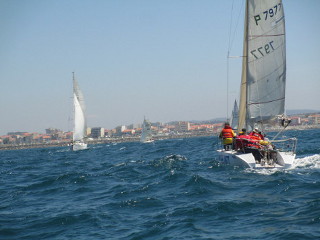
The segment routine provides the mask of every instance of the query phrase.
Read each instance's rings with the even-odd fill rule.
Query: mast
[[[72,82],[73,90],[72,94],[73,98],[73,137],[72,135],[73,139],[73,143],[76,139],[75,135],[76,127],[76,102],[75,87],[76,83],[75,82],[75,75],[73,71],[72,73]]]
[[[73,81],[73,93],[75,93],[75,84],[76,86],[75,80],[76,82],[75,78],[75,74],[73,71],[72,73],[73,79],[72,77]]]
[[[244,38],[243,47],[242,72],[240,90],[240,99],[239,110],[238,129],[238,133],[243,128],[247,128],[247,123],[246,119],[247,113],[247,75],[248,55],[248,3],[249,5],[248,0],[246,0],[245,14],[244,29]]]

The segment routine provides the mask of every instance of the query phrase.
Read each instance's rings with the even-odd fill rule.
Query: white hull
[[[72,146],[72,150],[74,151],[83,150],[87,149],[87,144],[82,142],[78,143],[74,143]]]
[[[141,140],[142,143],[151,143],[155,141],[152,139],[148,139],[150,140],[143,140],[145,141]]]
[[[231,151],[219,150],[218,150],[218,161],[221,163],[226,165],[237,166],[248,168],[256,168],[254,169],[261,168],[276,168],[283,169],[290,168],[295,158],[295,154],[291,152],[277,152],[277,159],[276,163],[268,164],[268,162],[263,163],[265,164],[256,163],[256,161],[252,153],[243,153],[232,150]]]

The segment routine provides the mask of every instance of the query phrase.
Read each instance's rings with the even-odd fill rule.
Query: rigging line
[[[235,37],[238,27],[239,22],[241,14],[244,8],[244,3],[245,1],[243,0],[240,8],[240,11],[239,11],[236,23],[235,30],[234,29],[232,40],[230,44],[230,50],[232,46],[234,41]]]
[[[237,18],[235,27],[232,34],[233,17],[234,9],[234,0],[232,2],[231,9],[231,13],[230,20],[231,18],[229,29],[229,38],[228,43],[227,62],[227,100],[227,114],[226,118],[228,119],[229,115],[229,58],[235,58],[234,56],[230,57],[230,51],[232,47],[235,37],[238,27],[240,17],[243,9],[244,1],[244,0],[242,2],[240,10]]]
[[[231,15],[230,19],[231,18],[230,22],[229,31],[228,48],[228,56],[229,54],[229,53],[231,45],[230,46],[231,42],[231,33],[233,18],[233,9],[234,1],[232,1],[231,11]]]
[[[229,89],[229,58],[230,57],[228,57],[227,58],[227,107],[226,118],[228,121],[229,111],[229,95],[228,97]],[[229,56],[229,51],[228,50],[228,55]]]
[[[227,104],[226,113],[226,118],[228,121],[229,111],[229,95],[228,97],[229,91],[229,54],[231,46],[231,33],[233,18],[233,9],[234,1],[232,1],[230,17],[231,20],[230,20],[228,41],[227,61],[227,74],[226,78],[227,84],[226,82],[227,87],[226,92],[226,100]]]
[[[245,56],[228,56],[228,58],[243,58],[247,56]]]

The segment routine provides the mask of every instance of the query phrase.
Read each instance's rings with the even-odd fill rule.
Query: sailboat
[[[285,103],[286,63],[285,20],[282,1],[280,0],[247,0],[246,3],[242,69],[238,126],[238,131],[245,127],[249,132],[257,128],[261,129],[264,125],[276,122],[278,118],[282,118],[283,128],[279,133],[281,132],[288,126],[289,122],[286,118],[284,109]],[[272,139],[267,146],[262,146],[258,149],[243,148],[235,146],[232,150],[218,150],[218,160],[223,163],[233,165],[243,166],[253,168],[289,168],[292,164],[295,158],[296,138],[278,140]],[[285,143],[283,147],[274,146],[281,143]]]
[[[231,117],[230,125],[232,128],[233,129],[237,129],[238,127],[239,111],[238,105],[236,100],[235,99],[234,106]]]
[[[76,81],[74,73],[73,74],[73,94],[74,116],[74,128],[73,133],[72,150],[74,151],[87,149],[87,144],[83,141],[86,136],[86,124],[85,111],[85,107],[83,95],[80,89],[77,81]]]
[[[143,123],[142,128],[142,132],[140,140],[143,143],[149,143],[154,141],[152,137],[151,123],[147,120],[146,119],[145,117]]]

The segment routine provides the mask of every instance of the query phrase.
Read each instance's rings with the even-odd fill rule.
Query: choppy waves
[[[294,161],[293,168],[310,169],[320,169],[320,154],[315,154],[310,156],[299,158],[299,157]]]
[[[215,137],[210,137],[160,141],[153,144],[125,143],[92,146],[86,151],[72,152],[65,148],[47,149],[38,149],[0,152],[1,169],[0,174],[0,239],[315,239],[320,237],[319,227],[320,223],[320,158],[319,141],[308,142],[304,145],[304,137],[300,136],[296,160],[293,167],[287,170],[251,170],[216,165],[214,146],[219,140]]]

